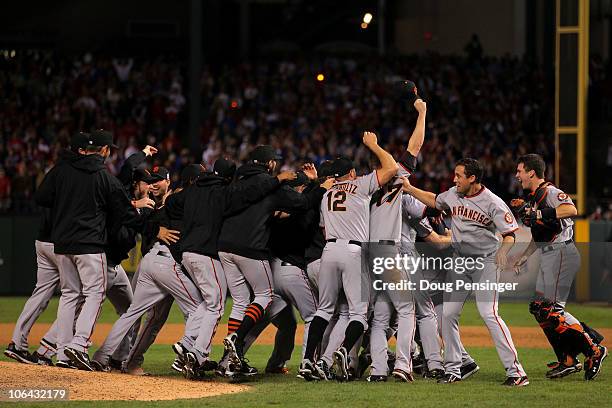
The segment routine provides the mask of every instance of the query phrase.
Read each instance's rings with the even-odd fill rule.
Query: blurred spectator
[[[4,169],[5,168],[0,167],[0,211],[6,211],[10,208],[11,204],[11,181]]]
[[[428,104],[426,139],[414,179],[417,185],[435,192],[452,187],[452,170],[457,159],[468,156],[480,159],[485,169],[485,184],[505,199],[518,194],[518,186],[514,179],[516,156],[530,152],[540,153],[549,164],[553,162],[553,90],[547,88],[542,68],[512,56],[496,58],[483,56],[479,40],[476,36],[465,49],[470,58],[427,54],[378,60],[325,58],[309,60],[254,61],[231,65],[205,66],[199,84],[202,100],[201,151],[183,149],[187,125],[183,62],[161,57],[151,60],[131,59],[119,60],[88,54],[67,59],[53,53],[36,51],[18,52],[15,58],[0,60],[0,164],[6,172],[4,184],[0,184],[0,194],[6,204],[12,195],[12,211],[32,211],[28,201],[34,188],[55,161],[60,148],[66,145],[73,132],[103,128],[112,130],[120,148],[106,161],[109,171],[116,172],[126,157],[148,144],[161,149],[150,164],[164,165],[178,175],[181,168],[200,159],[208,169],[220,155],[241,161],[256,144],[269,143],[283,156],[282,169],[293,168],[307,161],[318,163],[342,154],[353,158],[361,173],[367,169],[370,153],[361,144],[362,130],[373,129],[378,133],[380,142],[398,158],[404,151],[416,119],[415,109],[394,99],[390,92],[392,83],[401,78],[413,78]],[[321,71],[326,79],[319,83],[315,78]],[[551,164],[547,176],[553,177]]]

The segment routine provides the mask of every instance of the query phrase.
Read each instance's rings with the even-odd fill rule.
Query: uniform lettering
[[[332,188],[332,189],[340,191],[345,191],[349,193],[350,194],[356,194],[357,189],[357,185],[348,183],[342,183],[338,184],[335,184]]]
[[[453,206],[451,212],[453,217],[455,217],[470,220],[483,225],[490,225],[492,221],[487,215],[483,214],[477,210],[473,209],[466,208],[465,206]]]

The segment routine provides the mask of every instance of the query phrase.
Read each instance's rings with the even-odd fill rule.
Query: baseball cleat
[[[479,371],[479,366],[475,363],[477,362],[472,362],[462,366],[460,369],[461,379],[464,380],[475,374],[475,373]]]
[[[171,369],[177,372],[182,373],[183,371],[184,362],[179,359],[181,358],[177,357],[173,362],[171,366]]]
[[[431,369],[433,370],[428,370],[424,372],[423,377],[427,379],[434,379],[436,380],[442,378],[444,375],[444,370],[440,369]]]
[[[66,356],[70,359],[70,361],[80,369],[86,371],[95,371],[91,364],[88,354],[72,348],[66,347],[64,352]]]
[[[336,379],[340,382],[348,381],[350,379],[349,368],[349,359],[347,351],[344,347],[340,347],[340,348],[333,352],[333,367],[335,367]]]
[[[370,353],[366,350],[363,350],[360,354],[358,358],[358,378],[362,378],[365,373],[369,367],[371,365],[372,361]]]
[[[174,351],[180,361],[185,362],[186,360],[186,354],[189,352],[186,347],[183,346],[181,342],[177,342],[172,345],[173,352]]]
[[[92,360],[91,362],[91,366],[93,367],[95,371],[102,372],[109,372],[111,371],[111,367],[110,365],[106,365],[101,362],[96,360]]]
[[[222,377],[226,377],[227,369],[224,365],[220,364],[219,364],[216,370],[214,370],[216,375]]]
[[[192,352],[187,352],[184,356],[185,360],[185,364],[184,364],[182,372],[185,378],[191,380],[198,378],[197,372],[197,368],[198,364],[196,356]]]
[[[28,350],[18,350],[15,345],[12,341],[7,347],[4,352],[5,356],[13,359],[21,363],[28,364],[37,364],[37,360],[30,354]]]
[[[271,367],[273,368],[266,367],[265,372],[267,374],[277,374],[286,375],[290,373],[290,369],[284,366],[282,367]]]
[[[55,365],[56,367],[70,369],[78,369],[78,367],[74,365],[71,361],[67,360],[58,360]]]
[[[232,371],[239,371],[241,368],[241,364],[242,364],[238,349],[236,344],[237,340],[237,333],[232,333],[226,337],[223,341],[224,347],[228,354],[228,359],[231,364],[233,364]]]
[[[520,377],[507,377],[507,379],[501,384],[505,386],[520,387],[529,385],[529,381],[527,376],[524,376]]]
[[[258,374],[258,370],[256,368],[249,365],[249,360],[245,358],[244,357],[241,361],[241,366],[239,372],[241,375],[248,376],[253,376]]]
[[[57,353],[57,346],[56,344],[51,342],[44,338],[40,340],[40,344],[44,347],[48,349],[50,351],[54,353]]]
[[[589,381],[595,379],[600,372],[603,361],[607,356],[608,352],[606,347],[598,345],[595,353],[593,356],[586,358],[584,366],[585,374],[585,380]]]
[[[572,374],[579,372],[582,368],[582,364],[574,357],[568,356],[565,362],[555,362],[552,366],[550,370],[546,372],[546,377],[552,379],[561,378],[566,376]]]
[[[423,374],[424,372],[427,368],[427,364],[425,359],[423,355],[420,354],[412,358],[412,366],[414,373],[419,374]]]
[[[320,379],[323,380],[328,381],[333,379],[334,378],[327,363],[325,361],[320,359],[315,363],[314,367],[316,376]]]
[[[52,359],[38,353],[39,352],[33,352],[32,357],[36,360],[36,364],[41,365],[48,366],[52,366],[54,365]]]
[[[412,373],[399,369],[394,369],[392,373],[392,376],[398,380],[405,382],[414,382],[414,378],[412,374]]]
[[[442,378],[438,379],[437,383],[442,384],[448,384],[458,382],[462,380],[461,378],[455,375],[451,374],[445,374]]]
[[[387,380],[387,376],[383,375],[369,375],[366,379],[367,382],[386,382]]]
[[[316,374],[316,370],[311,360],[305,359],[301,362],[298,372],[301,377],[305,380],[308,381],[318,380],[319,379],[317,375]]]

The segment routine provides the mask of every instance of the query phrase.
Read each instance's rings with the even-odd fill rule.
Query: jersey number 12
[[[347,196],[345,191],[336,191],[338,192],[328,194],[328,211],[346,211],[346,207],[344,205],[345,199],[346,201]]]

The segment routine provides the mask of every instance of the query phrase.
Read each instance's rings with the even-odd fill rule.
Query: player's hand
[[[147,197],[140,198],[142,199],[132,201],[133,206],[136,208],[146,208],[153,209],[155,206],[155,202],[151,199]]]
[[[335,182],[335,178],[329,178],[324,181],[324,182],[320,184],[320,187],[324,188],[327,190],[328,190],[332,187]]]
[[[367,147],[376,146],[377,144],[377,137],[375,133],[367,131],[366,130],[363,134],[363,142]]]
[[[302,169],[304,173],[310,180],[314,180],[317,179],[317,172],[316,168],[313,163],[305,163]]]
[[[519,275],[522,269],[526,263],[528,259],[528,257],[524,255],[523,255],[514,263],[513,267],[514,271],[517,276]]]
[[[179,239],[180,231],[167,229],[166,227],[160,226],[157,238],[169,245],[173,243],[176,243]]]
[[[148,145],[142,150],[144,152],[146,156],[151,156],[157,153],[158,151],[158,149],[152,146]]]
[[[409,193],[409,191],[412,187],[412,186],[408,178],[402,176],[398,178],[402,181],[402,191],[406,193]]]
[[[290,217],[290,214],[282,211],[275,211],[274,216],[276,218],[280,219],[284,219]]]
[[[498,250],[497,254],[496,255],[496,262],[498,271],[503,271],[506,267],[508,263],[508,260],[507,251],[503,250]]]
[[[426,102],[419,98],[414,102],[414,106],[417,111],[419,114],[423,114],[426,113],[427,109]]]
[[[277,176],[279,182],[295,180],[297,178],[297,174],[295,172],[291,171],[286,171],[279,173]]]

